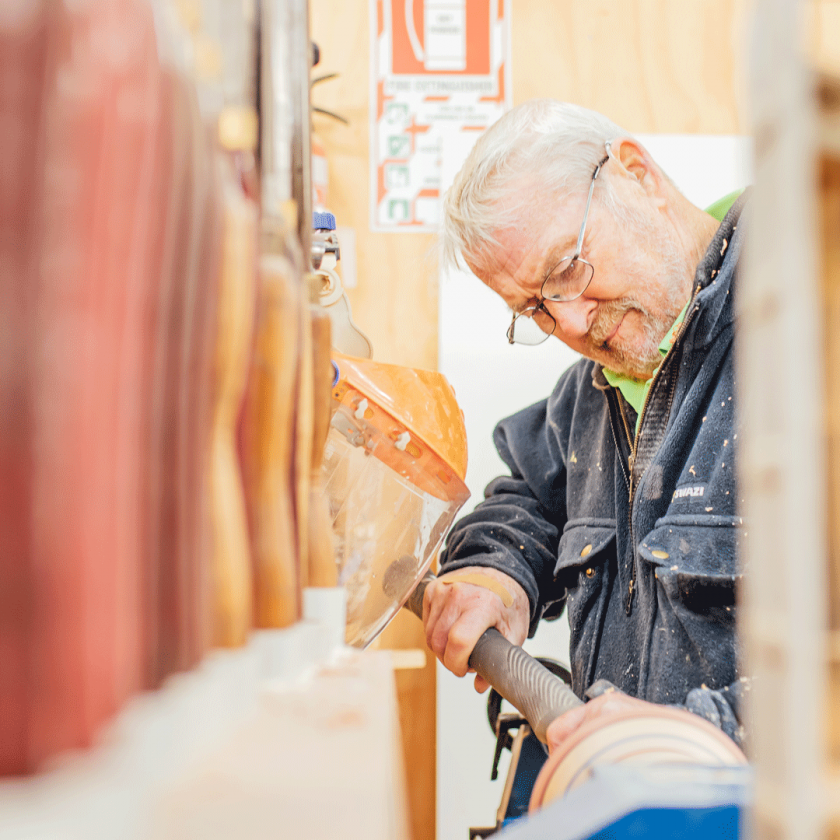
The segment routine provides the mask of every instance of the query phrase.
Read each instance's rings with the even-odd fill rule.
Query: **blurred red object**
[[[29,672],[37,617],[34,594],[32,510],[34,499],[32,464],[34,402],[30,372],[32,365],[30,336],[35,308],[39,250],[36,196],[40,172],[44,83],[47,55],[47,13],[41,6],[20,4],[20,17],[3,20],[0,35],[0,773],[21,772],[29,766],[28,751],[30,680]]]
[[[208,534],[206,484],[215,308],[218,214],[211,152],[188,84],[160,66],[150,6],[145,0],[93,0],[75,4],[14,2],[0,17],[0,476],[0,774],[30,772],[58,753],[89,744],[102,723],[134,692],[196,662],[208,643],[207,583],[202,556]]]
[[[155,687],[170,673],[193,666],[210,643],[209,573],[205,561],[210,535],[208,500],[209,438],[212,419],[212,377],[221,219],[217,201],[219,188],[206,134],[201,124],[194,89],[178,74],[169,68],[164,71],[164,99],[170,122],[171,164],[164,173],[172,181],[164,243],[164,263],[160,277],[160,299],[155,340],[154,405],[151,462],[153,473],[150,486],[152,595],[147,684]]]

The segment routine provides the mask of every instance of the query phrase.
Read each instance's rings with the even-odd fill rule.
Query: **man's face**
[[[559,303],[546,300],[545,305],[557,322],[555,335],[571,348],[613,370],[637,378],[647,378],[661,361],[658,346],[689,298],[695,268],[693,255],[674,241],[674,231],[651,201],[639,200],[633,190],[624,190],[632,202],[630,220],[611,215],[596,198],[600,184],[596,185],[581,255],[594,266],[594,277],[584,294],[577,300]],[[580,197],[566,201],[548,213],[544,202],[525,213],[523,222],[495,234],[500,244],[489,267],[474,267],[475,273],[516,311],[537,304],[544,278],[563,257],[573,254],[585,208],[586,191],[582,189]],[[620,183],[618,200],[625,198]]]

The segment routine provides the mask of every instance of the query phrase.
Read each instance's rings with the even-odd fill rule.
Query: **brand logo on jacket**
[[[705,491],[706,485],[694,485],[677,488],[673,494],[672,501],[678,501],[682,499],[687,499],[703,497]]]

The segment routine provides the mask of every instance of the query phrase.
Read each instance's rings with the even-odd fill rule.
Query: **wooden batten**
[[[789,43],[796,24],[790,8],[784,12],[765,3],[757,12],[753,102],[756,143],[756,186],[751,209],[747,266],[741,291],[740,374],[745,444],[741,473],[750,536],[745,555],[748,566],[741,626],[750,670],[756,680],[750,700],[756,787],[752,834],[757,838],[840,838],[840,78],[813,77],[813,67],[825,67],[827,40],[809,66]],[[813,20],[824,19],[827,5],[823,4]]]
[[[824,435],[832,397],[825,385],[831,379],[824,293],[820,272],[819,117],[813,79],[792,36],[801,23],[795,4],[757,3],[753,24],[753,51],[750,108],[755,139],[755,185],[749,205],[749,228],[737,302],[739,310],[737,385],[741,407],[742,445],[739,467],[742,513],[749,528],[744,550],[745,575],[740,604],[739,627],[745,652],[745,671],[753,678],[749,699],[749,752],[756,771],[751,837],[826,840],[831,819],[826,789],[826,745],[830,736],[826,718],[828,637],[827,566],[832,555],[831,510],[826,504],[826,488],[832,481],[831,444]]]
[[[826,571],[827,613],[828,617],[826,725],[827,738],[826,757],[829,773],[840,777],[840,520],[840,328],[840,210],[840,147],[835,148],[833,144],[821,145],[818,176],[820,278],[821,284],[825,372],[825,428],[828,478],[826,496],[828,536],[828,562]],[[830,139],[840,111],[840,85],[825,79],[820,85],[821,121],[825,126],[819,137]]]

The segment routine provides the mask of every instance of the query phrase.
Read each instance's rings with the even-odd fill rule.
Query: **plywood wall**
[[[512,0],[511,48],[514,104],[533,97],[550,96],[601,110],[629,130],[636,132],[731,134],[747,131],[739,107],[741,85],[736,82],[746,62],[741,45],[750,0]],[[314,87],[312,104],[338,112],[350,122],[349,127],[316,113],[313,126],[326,149],[329,163],[330,205],[340,225],[355,227],[358,286],[350,295],[355,320],[372,340],[377,360],[434,369],[437,362],[437,279],[432,236],[413,233],[372,233],[369,228],[368,113],[369,101],[369,0],[311,0],[312,36],[321,48],[322,60],[314,74],[337,72],[340,77]],[[434,838],[435,684],[433,661],[424,670],[400,671],[398,678],[415,840]],[[400,648],[424,647],[423,631],[413,615],[400,616],[388,630],[382,644]]]
[[[531,97],[552,96],[599,110],[632,132],[649,133],[733,134],[742,132],[743,123],[739,116],[735,79],[742,57],[732,44],[740,41],[747,4],[738,0],[581,0],[547,3],[536,0],[513,0],[512,36],[515,103]]]

